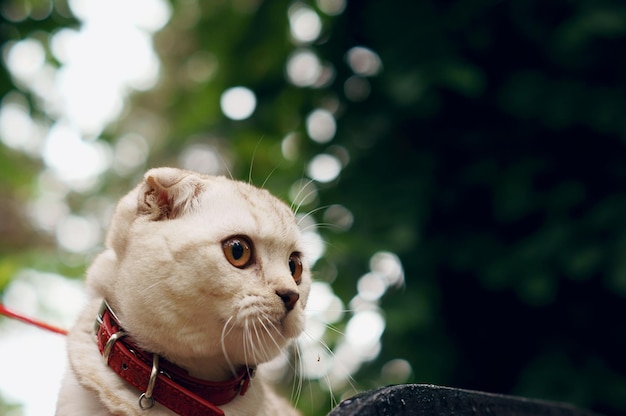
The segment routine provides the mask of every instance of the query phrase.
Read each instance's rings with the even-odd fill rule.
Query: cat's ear
[[[141,186],[138,196],[138,213],[150,216],[151,220],[171,219],[179,217],[192,210],[204,188],[204,184],[201,177],[191,172],[173,168],[156,168],[148,171],[144,176],[144,181]]]

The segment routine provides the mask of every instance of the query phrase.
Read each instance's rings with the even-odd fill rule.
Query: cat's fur
[[[174,414],[159,404],[144,412],[138,406],[139,391],[129,385],[104,364],[96,345],[93,325],[101,299],[106,298],[135,344],[147,351],[155,353],[187,370],[195,377],[216,381],[230,379],[234,368],[266,362],[281,353],[288,342],[301,333],[304,323],[304,310],[311,284],[306,255],[302,255],[303,270],[301,281],[298,285],[290,273],[289,255],[305,252],[295,216],[287,206],[264,190],[222,177],[207,176],[172,168],[157,168],[146,172],[143,182],[121,200],[116,209],[106,240],[106,250],[96,258],[86,274],[91,299],[68,336],[69,369],[62,385],[57,407],[57,416],[168,415]],[[286,400],[277,396],[263,379],[262,366],[246,394],[221,407],[227,415],[291,415],[298,414]],[[225,258],[222,242],[230,236],[247,236],[253,245],[254,262],[245,268],[234,267]],[[296,291],[300,297],[290,311],[277,293],[286,290]]]

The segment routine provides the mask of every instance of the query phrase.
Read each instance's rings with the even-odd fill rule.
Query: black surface
[[[346,416],[350,415],[369,416],[437,415],[472,416],[482,415],[497,416],[509,415],[514,416],[601,416],[596,414],[570,406],[566,404],[472,391],[431,385],[408,384],[385,387],[365,392],[345,400],[331,412],[328,416]]]

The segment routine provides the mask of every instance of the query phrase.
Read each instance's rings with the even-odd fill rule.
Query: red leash
[[[25,316],[11,311],[4,307],[4,305],[0,302],[0,314],[23,322],[37,327],[43,329],[59,334],[63,335],[67,335],[68,331],[45,323]]]

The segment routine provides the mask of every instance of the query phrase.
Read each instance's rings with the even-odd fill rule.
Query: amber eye
[[[243,268],[251,264],[253,258],[252,255],[252,246],[247,238],[238,236],[239,237],[232,237],[224,241],[222,244],[223,251],[226,258],[232,265],[238,268]]]
[[[292,253],[289,258],[289,265],[292,277],[298,286],[301,282],[302,277],[303,267],[302,261],[298,253]]]

